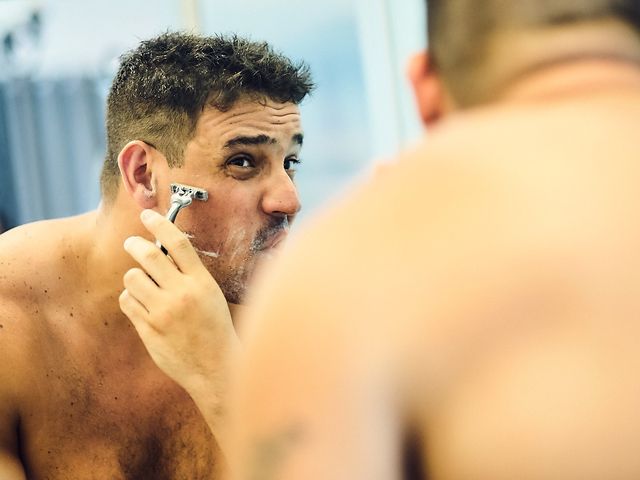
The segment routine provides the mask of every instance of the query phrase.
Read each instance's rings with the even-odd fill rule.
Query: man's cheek
[[[185,233],[198,253],[211,258],[217,258],[221,256],[224,244],[225,233],[215,229],[194,229]]]

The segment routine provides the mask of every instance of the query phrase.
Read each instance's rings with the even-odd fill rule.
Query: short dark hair
[[[101,177],[101,188],[104,199],[113,198],[118,188],[119,173],[117,158],[123,147],[131,140],[143,140],[155,146],[164,153],[170,166],[180,166],[183,161],[184,148],[193,135],[198,117],[207,105],[223,111],[230,109],[238,99],[249,97],[257,100],[270,99],[278,102],[299,104],[314,88],[309,68],[304,62],[295,63],[275,50],[265,42],[256,42],[234,35],[202,36],[176,32],[167,32],[149,40],[144,41],[135,49],[121,56],[121,62],[108,96],[106,117],[107,137],[107,151]]]
[[[476,0],[427,0],[427,20],[429,47],[433,64],[447,84],[457,101],[464,104],[469,91],[467,79],[472,78],[487,57],[489,42],[493,34],[506,30],[516,30],[568,24],[612,18],[625,22],[636,32],[640,34],[640,1],[636,0],[485,0],[479,5]]]

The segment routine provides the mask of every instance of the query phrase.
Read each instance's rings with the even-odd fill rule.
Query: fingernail
[[[155,213],[153,210],[149,209],[146,209],[142,211],[140,217],[143,222],[148,221],[153,217]]]
[[[124,246],[123,244],[125,250],[128,250],[133,242],[135,241],[135,237],[134,236],[130,236],[132,237],[128,237],[124,242]]]

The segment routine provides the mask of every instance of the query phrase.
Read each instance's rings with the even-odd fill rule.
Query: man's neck
[[[604,19],[565,25],[551,26],[499,32],[492,38],[488,47],[489,55],[486,68],[491,74],[486,76],[488,82],[485,88],[492,100],[505,101],[537,101],[567,96],[571,96],[636,88],[640,74],[640,41],[634,29],[624,22],[613,19]]]
[[[87,284],[93,298],[101,310],[113,314],[119,313],[118,297],[123,290],[123,277],[125,272],[136,265],[135,261],[127,254],[123,247],[124,240],[130,236],[135,235],[150,237],[144,229],[139,219],[139,209],[125,202],[119,202],[116,198],[115,203],[109,205],[101,204],[95,214],[95,223],[91,231],[91,238],[87,249],[86,274]]]
[[[640,91],[640,64],[615,58],[576,58],[571,60],[547,65],[521,76],[508,87],[500,98],[501,102],[519,103],[524,102],[534,102],[602,93],[619,93],[627,91]]]

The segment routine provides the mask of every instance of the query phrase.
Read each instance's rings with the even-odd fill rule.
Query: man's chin
[[[222,291],[226,301],[230,305],[243,305],[245,301],[246,295],[244,291],[240,292],[234,290],[232,291],[226,291],[226,289],[221,286]]]
[[[234,269],[228,268],[227,272],[232,274],[225,274],[225,269],[220,270],[221,265],[216,263],[216,260],[208,259],[202,259],[205,266],[209,272],[216,281],[221,289],[228,304],[245,305],[248,291],[256,278],[265,270],[269,268],[272,263],[279,258],[281,252],[281,248],[268,248],[255,253],[250,258],[243,266]]]
[[[244,304],[247,296],[247,281],[228,280],[218,283],[226,301],[230,304],[240,305]]]
[[[245,270],[238,272],[233,272],[237,275],[219,279],[213,271],[212,274],[218,283],[228,304],[236,304],[241,305],[245,303],[249,286],[254,276],[253,271],[254,269],[252,265],[252,272],[250,273]]]

